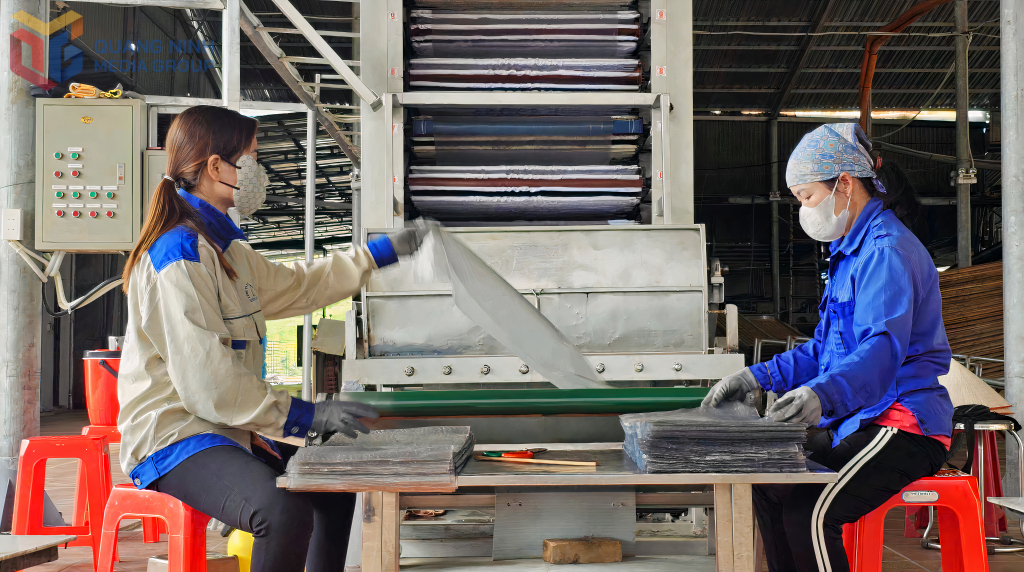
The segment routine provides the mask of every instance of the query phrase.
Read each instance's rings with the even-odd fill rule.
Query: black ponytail
[[[886,190],[886,194],[879,192],[868,178],[865,182],[865,187],[871,195],[882,200],[884,208],[893,210],[895,216],[911,230],[918,219],[919,205],[917,199],[917,191],[903,170],[896,163],[887,160],[876,171],[876,176]]]

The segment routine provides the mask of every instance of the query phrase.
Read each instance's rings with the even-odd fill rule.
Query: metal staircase
[[[325,40],[324,36],[359,37],[359,32],[317,31],[297,9],[287,0],[272,0],[295,28],[265,27],[245,4],[241,2],[239,22],[242,30],[286,84],[307,108],[313,111],[317,120],[337,143],[356,169],[360,169],[360,152],[343,133],[339,125],[358,122],[358,113],[345,115],[338,114],[331,110],[358,111],[358,106],[328,105],[320,103],[318,95],[320,88],[349,88],[363,100],[368,102],[373,110],[379,109],[383,102],[382,97],[366,86],[348,65],[358,65],[358,62],[343,60]],[[295,34],[303,36],[322,57],[287,56],[270,34]],[[315,82],[305,80],[295,67],[296,63],[329,65],[339,74],[319,76]],[[342,80],[345,84],[331,83],[322,83],[325,80]]]

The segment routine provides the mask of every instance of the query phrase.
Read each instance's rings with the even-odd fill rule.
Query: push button
[[[75,218],[77,218],[80,216],[81,212],[76,210],[72,212],[72,216]]]
[[[56,178],[61,178],[62,176],[62,172],[58,170],[56,170],[53,172],[53,176]]]
[[[80,173],[80,171],[76,170],[72,170],[71,172],[71,176],[75,178],[79,177]]]
[[[56,193],[55,191],[55,197],[59,199],[62,198],[64,198],[65,194],[65,193],[61,191],[57,191]]]
[[[79,159],[80,155],[78,152],[74,152],[70,153],[70,158],[74,160],[75,160]]]
[[[54,152],[53,157],[56,159],[61,159],[63,156],[61,152]]]
[[[64,211],[62,210],[57,210],[56,209],[55,214],[57,217],[63,217],[64,215]]]
[[[81,197],[81,193],[77,191],[73,191],[71,194],[72,198],[73,198],[77,199]]]
[[[98,214],[96,211],[90,211],[89,213],[89,217],[92,218],[97,218]]]
[[[97,198],[98,194],[98,193],[94,191],[90,191],[92,192],[89,192],[89,197],[92,198]]]
[[[110,199],[114,198],[115,194],[114,192],[106,192],[105,194],[106,198]]]
[[[105,213],[108,218],[113,218],[114,216],[114,212],[112,211],[106,211],[106,213]]]

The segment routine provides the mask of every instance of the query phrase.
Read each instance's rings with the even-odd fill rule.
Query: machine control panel
[[[127,99],[123,100],[39,99],[37,103],[37,151],[36,237],[39,250],[62,250],[83,252],[130,250],[138,238],[141,224],[142,154],[145,115],[142,101]]]

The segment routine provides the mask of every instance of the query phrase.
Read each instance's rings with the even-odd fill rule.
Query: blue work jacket
[[[872,197],[858,216],[847,235],[830,243],[829,280],[819,306],[820,319],[813,340],[750,368],[762,387],[781,394],[806,384],[820,399],[823,414],[819,427],[834,430],[833,447],[847,436],[869,424],[897,401],[915,415],[924,435],[951,436],[953,407],[947,391],[936,378],[949,372],[951,352],[942,321],[938,274],[927,250],[891,210],[883,210],[881,200]]]

